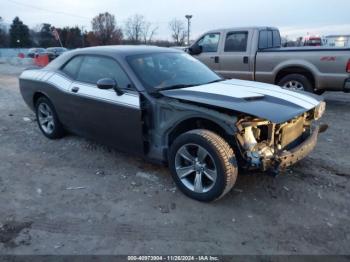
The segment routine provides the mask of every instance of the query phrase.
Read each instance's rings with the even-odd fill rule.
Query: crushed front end
[[[263,171],[271,170],[276,173],[294,164],[308,155],[313,150],[317,143],[318,134],[325,131],[328,127],[325,125],[319,125],[317,122],[322,116],[325,110],[325,102],[321,102],[317,107],[284,123],[276,124],[269,121],[247,116],[242,116],[236,124],[238,131],[236,136],[241,154],[246,164],[246,168],[251,169],[259,169]]]

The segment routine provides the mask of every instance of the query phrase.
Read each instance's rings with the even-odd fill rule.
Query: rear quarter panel
[[[60,120],[65,126],[71,126],[70,123],[72,120],[70,106],[67,99],[68,94],[60,90],[51,84],[46,81],[53,76],[55,72],[44,70],[27,70],[22,73],[19,79],[20,87],[20,91],[23,98],[26,103],[30,109],[35,110],[34,97],[36,93],[42,94],[50,100],[54,106]]]

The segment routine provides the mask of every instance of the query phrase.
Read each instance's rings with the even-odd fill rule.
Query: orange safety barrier
[[[47,54],[43,54],[45,55],[38,55],[33,59],[35,64],[36,65],[40,67],[42,67],[46,66],[49,62],[49,58]]]

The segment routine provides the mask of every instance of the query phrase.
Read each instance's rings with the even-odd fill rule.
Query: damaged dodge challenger
[[[207,202],[221,198],[234,186],[238,173],[238,167],[242,169],[266,171],[276,174],[307,156],[316,146],[318,134],[326,130],[328,126],[318,123],[325,110],[325,104],[319,96],[299,91],[287,90],[277,86],[254,82],[238,80],[224,80],[199,61],[183,52],[166,48],[143,46],[110,46],[79,49],[65,53],[42,69],[24,71],[20,77],[20,90],[25,101],[31,109],[35,111],[39,128],[45,136],[51,139],[61,138],[68,132],[83,136],[122,151],[160,163],[168,165],[175,183],[183,193],[194,199]]]

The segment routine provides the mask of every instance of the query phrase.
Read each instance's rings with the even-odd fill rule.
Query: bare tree
[[[152,41],[152,40],[158,29],[158,27],[147,21],[144,16],[139,14],[136,14],[128,18],[125,24],[125,29],[124,31],[127,38],[133,43],[137,44],[142,42],[146,44]]]
[[[171,31],[172,35],[172,39],[173,39],[176,45],[183,45],[185,42],[185,40],[187,32],[185,29],[185,25],[183,21],[175,18],[169,22],[169,27]]]
[[[92,19],[92,28],[95,39],[99,42],[97,43],[101,45],[116,44],[120,44],[123,37],[122,31],[116,24],[115,16],[110,14],[107,11],[106,13],[102,13]]]
[[[135,43],[139,43],[141,41],[143,34],[145,23],[146,22],[144,16],[137,14],[135,14],[135,15],[128,18],[125,24],[125,33],[128,39],[131,41]]]
[[[148,22],[145,22],[142,32],[143,40],[144,43],[147,44],[151,42],[152,42],[154,36],[157,32],[158,28],[157,26],[153,26],[152,23]]]

